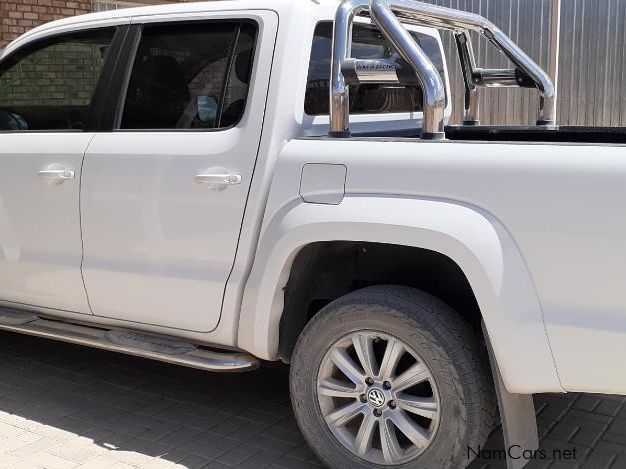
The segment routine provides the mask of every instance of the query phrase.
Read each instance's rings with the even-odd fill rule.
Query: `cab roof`
[[[73,27],[78,27],[82,28],[91,24],[105,23],[110,25],[120,23],[132,17],[175,14],[246,10],[272,10],[279,14],[299,9],[306,10],[313,8],[319,10],[320,14],[327,13],[329,18],[333,17],[340,0],[210,0],[202,2],[166,4],[127,8],[102,12],[80,15],[50,22],[37,27],[22,35],[14,41],[0,54],[0,58],[22,43],[27,42],[31,38],[40,34],[58,29],[69,30]]]

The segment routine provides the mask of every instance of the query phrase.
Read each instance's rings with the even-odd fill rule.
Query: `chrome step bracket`
[[[27,312],[0,309],[0,330],[4,330],[117,352],[208,371],[227,372],[249,371],[257,368],[260,363],[257,358],[244,352],[210,350],[170,337],[123,329],[110,329],[103,326],[90,326],[42,318]]]

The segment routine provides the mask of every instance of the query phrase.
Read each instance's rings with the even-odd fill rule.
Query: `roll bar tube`
[[[429,139],[444,138],[444,120],[446,92],[443,80],[433,63],[392,11],[388,0],[371,0],[370,7],[370,14],[374,23],[378,25],[384,35],[400,54],[411,66],[419,79],[422,89],[424,99],[423,108],[423,121],[422,138]]]
[[[361,61],[350,57],[351,49],[352,23],[356,15],[369,13],[373,22],[415,72],[423,90],[424,100],[423,138],[443,138],[445,98],[444,84],[438,72],[428,57],[406,29],[403,23],[449,30],[454,33],[465,83],[464,124],[479,124],[478,87],[500,87],[507,86],[536,87],[539,93],[538,126],[554,126],[556,109],[555,88],[548,75],[496,26],[480,15],[410,0],[344,0],[340,5],[335,16],[331,76],[330,117],[331,122],[330,135],[336,137],[349,136],[349,84],[355,80],[346,80],[346,72],[350,76],[366,75],[369,83],[374,82],[372,77],[378,73],[388,82],[390,75],[388,60],[372,61]],[[484,36],[515,65],[515,69],[481,69],[476,67],[469,34],[472,30]]]
[[[343,0],[340,4],[336,13],[333,28],[333,42],[331,63],[330,96],[330,136],[337,137],[346,137],[350,135],[349,124],[349,86],[342,70],[345,62],[349,59],[351,52],[352,24],[355,16],[360,13],[369,9],[369,0]]]

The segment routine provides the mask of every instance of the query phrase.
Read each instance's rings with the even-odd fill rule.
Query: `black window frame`
[[[310,114],[306,110],[307,96],[311,61],[312,57],[314,41],[319,27],[325,24],[332,24],[333,20],[320,20],[314,26],[309,51],[309,66],[307,69],[304,98],[302,102],[302,108],[304,115],[310,118],[329,117],[329,112],[324,113]],[[444,83],[445,93],[445,104],[447,109],[449,102],[449,85],[446,80],[447,74],[447,66],[445,53],[443,48],[440,43],[440,36],[438,42],[443,69],[439,72]],[[417,113],[424,113],[422,105],[422,110],[390,112],[351,112],[351,115],[358,116],[366,116],[387,115],[398,116],[409,115]],[[371,23],[354,21],[353,27],[364,26],[377,28],[375,24]],[[437,36],[419,31],[409,30],[409,33],[413,33],[425,35],[430,37],[434,40],[437,40]],[[403,86],[419,86],[421,89],[421,85],[400,85]],[[330,82],[328,100],[330,104]],[[330,79],[330,69],[329,71],[329,81]]]
[[[257,57],[261,25],[255,19],[243,17],[234,17],[230,18],[210,19],[177,19],[136,24],[130,25],[122,50],[120,59],[114,73],[111,77],[112,83],[104,113],[103,131],[118,133],[184,133],[223,132],[238,126],[246,115],[249,109],[250,97],[253,86],[252,81],[257,65]],[[209,128],[169,129],[158,128],[154,129],[125,129],[121,127],[126,98],[133,67],[141,42],[143,30],[152,26],[158,27],[165,26],[183,26],[189,24],[211,24],[214,23],[231,23],[237,25],[249,24],[254,26],[254,42],[252,50],[252,62],[250,70],[250,81],[247,92],[245,106],[239,119],[233,124],[226,127]],[[228,80],[230,69],[235,52],[237,41],[233,41],[229,53],[227,69],[224,80]],[[222,92],[225,93],[227,87],[223,87]]]
[[[41,130],[37,129],[17,130],[0,130],[0,136],[10,134],[32,134],[61,133],[74,134],[99,131],[100,122],[100,114],[104,107],[106,99],[106,90],[108,89],[117,59],[123,44],[126,32],[125,25],[98,25],[88,25],[83,28],[67,31],[56,32],[48,34],[41,38],[30,41],[14,50],[0,61],[0,73],[6,70],[5,66],[11,60],[15,60],[15,56],[21,56],[18,60],[22,60],[33,52],[54,44],[60,39],[72,37],[99,31],[110,30],[114,32],[109,46],[109,50],[93,93],[92,99],[88,108],[83,129],[57,129]]]

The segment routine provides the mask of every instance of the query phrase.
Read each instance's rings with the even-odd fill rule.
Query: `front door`
[[[225,284],[233,264],[244,210],[260,139],[276,24],[275,13],[261,12],[231,17],[195,19],[190,22],[187,17],[133,19],[139,41],[118,113],[118,122],[113,132],[98,134],[91,143],[84,162],[81,201],[84,249],[83,274],[93,314],[110,318],[194,331],[211,331],[218,323]]]
[[[37,306],[89,314],[89,309],[80,270],[82,251],[79,208],[80,175],[83,156],[94,134],[85,130],[92,99],[114,32],[113,27],[57,36],[27,45],[9,56],[0,65],[0,300],[21,306]]]

